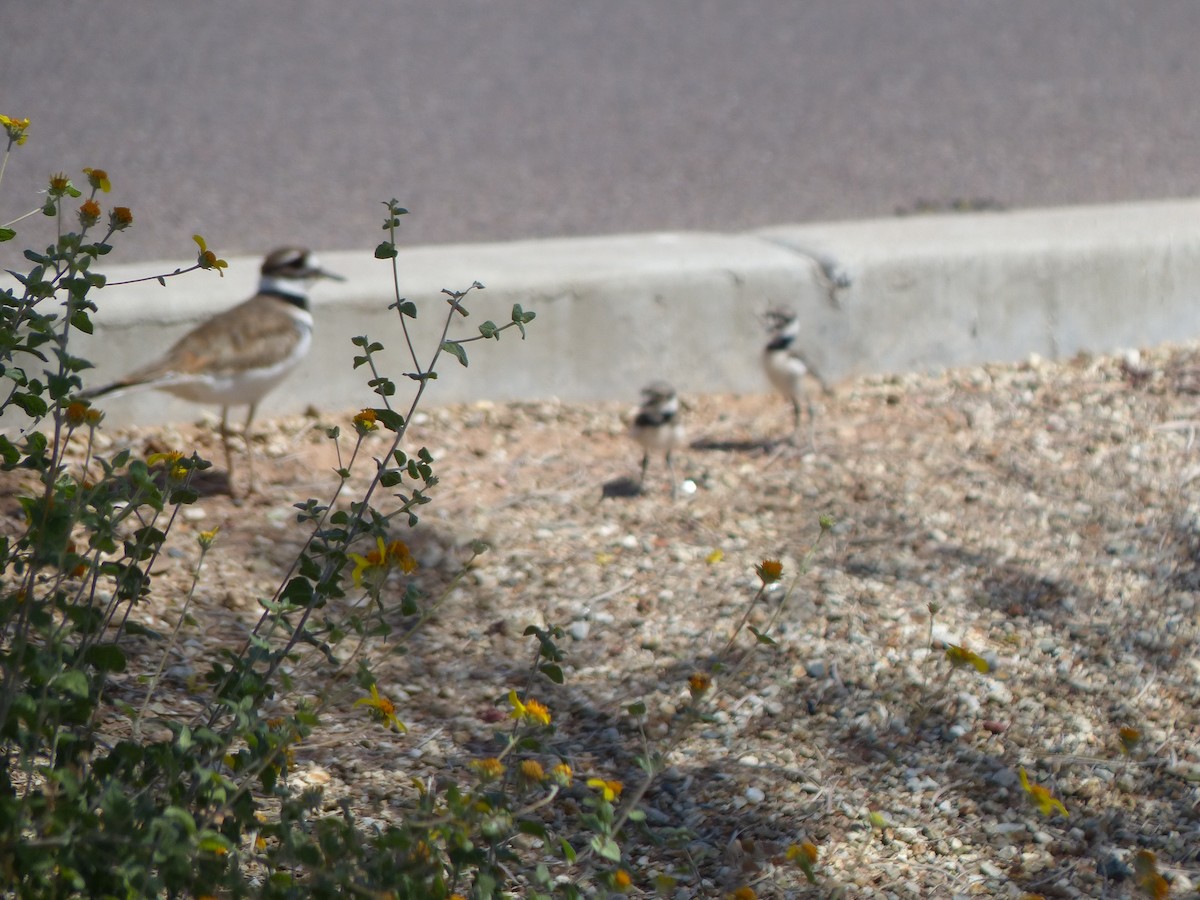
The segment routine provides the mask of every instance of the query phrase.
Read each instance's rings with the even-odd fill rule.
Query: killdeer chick
[[[660,453],[664,455],[671,481],[671,496],[676,497],[677,484],[672,459],[672,451],[685,440],[685,433],[679,414],[680,405],[675,389],[665,381],[654,381],[642,390],[643,401],[631,426],[631,435],[643,449],[639,489],[643,488],[651,453]]]
[[[794,417],[793,433],[790,440],[794,443],[798,439],[802,420],[802,405],[807,408],[810,429],[809,438],[810,446],[815,446],[815,422],[814,407],[808,393],[806,383],[810,376],[820,382],[820,377],[805,361],[796,345],[800,330],[800,320],[796,314],[788,310],[772,310],[767,312],[766,317],[771,336],[763,352],[763,367],[772,385],[792,403]]]
[[[247,458],[247,494],[254,489],[253,456],[249,443],[250,427],[260,400],[294,369],[311,348],[313,321],[309,308],[308,287],[317,279],[345,280],[323,269],[314,254],[305,248],[287,247],[272,251],[263,261],[258,292],[251,298],[195,327],[170,348],[161,358],[104,387],[81,393],[85,399],[149,388],[165,391],[195,403],[219,404],[222,409],[220,430],[231,487],[233,482],[232,458],[229,443],[228,414],[230,406],[249,406],[243,432]]]

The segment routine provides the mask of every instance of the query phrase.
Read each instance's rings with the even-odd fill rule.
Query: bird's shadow
[[[228,472],[224,470],[219,470],[214,467],[195,472],[190,480],[190,486],[203,496],[210,496],[223,494],[231,497],[235,496],[232,483]]]
[[[725,440],[703,437],[690,442],[689,448],[698,451],[737,453],[770,453],[780,446],[784,442],[777,439],[753,439]]]
[[[624,476],[603,483],[602,488],[602,499],[613,499],[630,498],[640,496],[644,493],[642,485],[636,480],[630,477]]]

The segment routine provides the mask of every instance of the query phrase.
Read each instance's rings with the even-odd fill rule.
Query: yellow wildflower
[[[382,538],[377,538],[377,549],[371,551],[364,556],[356,553],[349,553],[350,558],[355,561],[355,567],[352,574],[354,584],[358,587],[362,586],[364,575],[373,576],[376,570],[384,569],[386,565],[387,550]]]
[[[197,260],[198,267],[202,269],[216,269],[221,277],[223,277],[223,269],[228,267],[227,261],[218,258],[216,253],[208,249],[204,238],[200,234],[193,235],[194,242],[198,245],[199,249]]]
[[[1136,747],[1141,742],[1142,734],[1138,729],[1131,726],[1124,726],[1119,729],[1118,735],[1121,745],[1122,753],[1127,755],[1131,754]]]
[[[79,427],[87,422],[88,405],[85,402],[76,400],[70,403],[65,410],[65,418],[68,425],[73,428]]]
[[[815,884],[816,880],[814,868],[818,858],[818,849],[812,842],[806,841],[798,845],[794,844],[788,847],[786,854],[787,860],[796,864],[802,871],[809,882]]]
[[[704,673],[698,672],[692,674],[688,680],[689,691],[694,698],[698,698],[711,689],[712,685],[711,677]]]
[[[624,892],[628,890],[632,883],[632,879],[626,870],[622,869],[618,869],[613,875],[613,884],[616,889]]]
[[[757,900],[757,894],[753,889],[747,886],[744,886],[739,888],[731,893],[726,895],[727,900]]]
[[[1052,815],[1056,810],[1068,817],[1068,812],[1064,804],[1043,786],[1031,784],[1023,767],[1019,767],[1019,774],[1020,782],[1023,788],[1029,795],[1032,801],[1043,815]]]
[[[766,585],[777,582],[781,579],[783,570],[782,562],[778,560],[764,559],[760,564],[755,567],[758,575],[763,584]]]
[[[417,563],[404,542],[397,540],[385,545],[383,538],[376,536],[376,549],[369,552],[365,556],[352,552],[347,555],[356,563],[351,576],[356,587],[362,587],[365,576],[369,587],[377,588],[393,568],[399,568],[407,575],[417,568]]]
[[[394,540],[387,545],[387,559],[390,565],[399,567],[404,574],[411,574],[419,565],[404,542],[399,540]]]
[[[121,231],[131,226],[133,222],[133,218],[130,208],[119,206],[110,210],[109,219],[109,227],[114,231]]]
[[[523,760],[520,765],[520,774],[522,778],[529,782],[540,783],[545,780],[546,776],[543,767],[535,760]]]
[[[395,706],[391,700],[381,695],[378,690],[377,685],[373,684],[370,687],[370,697],[362,698],[354,702],[354,706],[367,706],[374,719],[401,733],[408,731],[406,725],[397,718]]]
[[[547,726],[551,723],[551,713],[545,705],[534,699],[522,702],[514,689],[508,694],[508,699],[513,709],[509,716],[514,719],[527,721]]]
[[[202,549],[206,550],[210,548],[214,542],[216,536],[219,531],[219,525],[211,529],[199,533],[198,542]]]
[[[964,646],[950,644],[945,651],[946,658],[954,668],[964,667],[968,665],[973,666],[981,675],[990,672],[990,666],[985,659]]]
[[[607,780],[596,778],[587,779],[587,786],[599,791],[606,802],[612,802],[621,795],[623,788],[623,783],[615,780]]]
[[[7,135],[9,141],[9,145],[15,144],[20,145],[24,144],[27,139],[26,130],[30,123],[30,119],[13,118],[0,114],[0,124],[4,129]]]
[[[93,199],[88,199],[81,205],[78,215],[80,224],[84,229],[94,226],[99,220],[101,212],[100,205]]]
[[[421,863],[428,863],[430,859],[430,848],[427,842],[419,839],[410,852],[410,858]]]
[[[111,192],[111,183],[105,170],[89,168],[84,167],[83,171],[88,177],[89,184],[95,190],[99,190],[106,193]]]
[[[1135,875],[1134,879],[1135,883],[1141,892],[1154,900],[1163,900],[1170,894],[1170,885],[1161,874],[1158,869],[1156,855],[1150,850],[1140,850],[1134,855],[1133,866]]]
[[[152,468],[160,464],[168,469],[168,477],[175,480],[182,480],[188,474],[188,467],[182,464],[183,454],[178,451],[167,451],[150,454],[146,460],[147,465]]]
[[[565,763],[559,763],[553,767],[550,774],[552,779],[561,786],[566,787],[571,786],[573,773],[570,766]]]
[[[365,433],[373,431],[377,429],[377,415],[374,409],[365,408],[353,417],[353,423],[356,429],[360,433]]]
[[[505,765],[497,758],[493,757],[490,757],[479,760],[471,761],[470,766],[483,780],[488,781],[497,779],[502,776],[505,771]]]
[[[80,196],[79,192],[75,189],[70,180],[65,174],[60,172],[51,176],[49,183],[48,194],[52,197],[61,197],[65,195]]]
[[[724,558],[724,552],[718,548],[711,551],[705,558],[706,563],[710,565],[714,565],[721,562]]]

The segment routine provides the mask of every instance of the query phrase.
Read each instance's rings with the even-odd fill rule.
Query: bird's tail
[[[106,396],[119,395],[125,392],[139,389],[149,386],[144,382],[124,379],[100,387],[85,389],[76,395],[79,400],[91,400]]]

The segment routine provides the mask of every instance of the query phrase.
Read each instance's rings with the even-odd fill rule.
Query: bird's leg
[[[671,495],[672,499],[675,499],[677,495],[677,482],[671,452],[667,451],[665,459],[671,482]]]
[[[815,440],[816,436],[815,417],[815,406],[811,399],[807,402],[807,407],[809,422],[809,445],[812,452],[816,453],[816,444]]]
[[[799,398],[793,395],[790,399],[793,407],[793,428],[789,443],[797,446],[802,425],[803,410]]]
[[[231,494],[232,493],[233,473],[232,456],[229,444],[228,413],[229,406],[223,406],[219,431],[221,437],[223,449],[225,457],[227,477],[230,487]]]
[[[644,492],[644,486],[649,460],[649,453],[647,452],[643,454],[643,458],[641,464],[641,473],[639,483],[639,492]]]
[[[249,406],[248,414],[243,431],[243,438],[245,445],[248,477],[246,491],[248,495],[254,492],[255,488],[255,484],[253,464],[254,453],[251,444],[251,425],[257,409],[257,402],[252,402]]]

